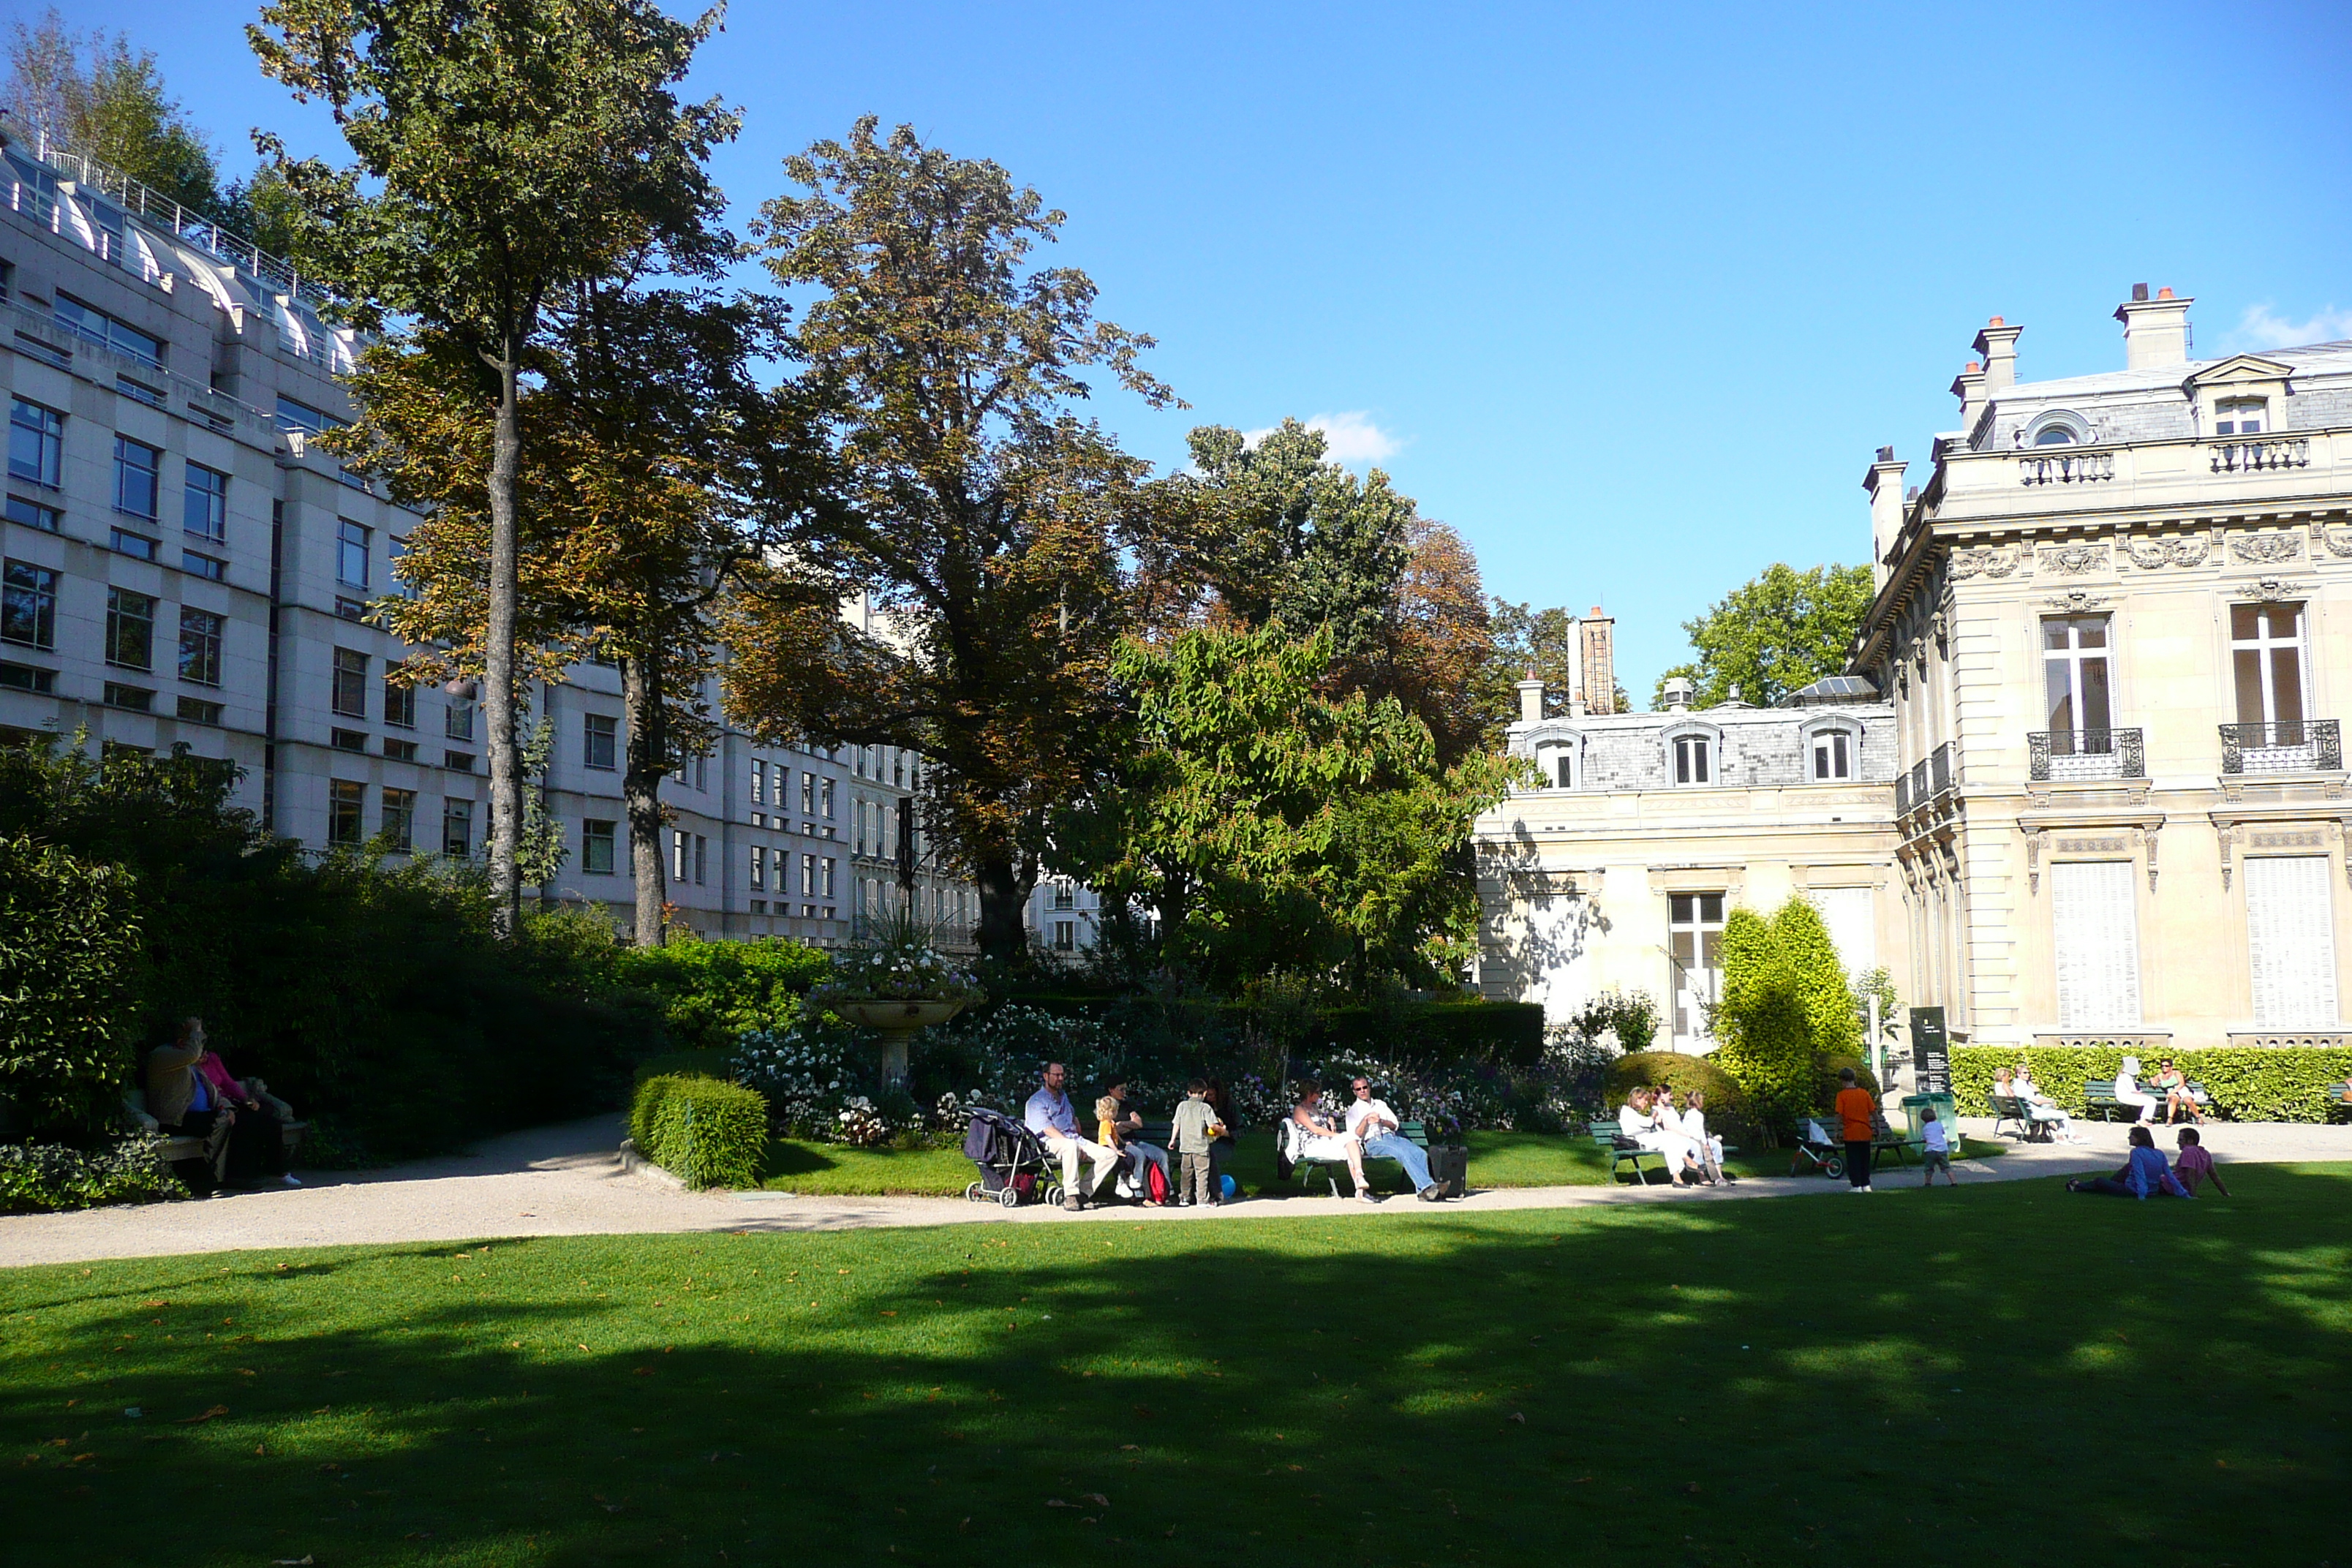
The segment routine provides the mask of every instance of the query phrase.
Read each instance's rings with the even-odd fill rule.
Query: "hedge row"
[[[2213,1100],[2213,1110],[2228,1121],[2326,1122],[2336,1103],[2336,1092],[2352,1074],[2352,1047],[2221,1047],[2174,1050],[2169,1054],[2189,1079],[2202,1084]],[[2084,1082],[2114,1079],[2126,1052],[2116,1047],[1954,1047],[1950,1053],[1954,1091],[1963,1114],[1990,1115],[1990,1089],[1996,1068],[2026,1063],[2037,1087],[2076,1116],[2085,1113]],[[2154,1076],[2158,1058],[2139,1050],[2144,1079]]]
[[[1545,1048],[1545,1015],[1540,1004],[1468,999],[1456,1001],[1413,1001],[1400,1008],[1343,1004],[1318,1009],[1301,1048],[1312,1054],[1334,1047],[1341,1054],[1369,1055],[1386,1059],[1408,1058],[1442,1064],[1480,1059],[1525,1068],[1541,1061]],[[1058,1016],[1110,1023],[1126,1001],[1118,997],[1062,993],[1021,993],[1007,1000]],[[1238,1000],[1205,1003],[1202,1012],[1217,1025],[1238,1038],[1250,1020],[1250,1005]]]
[[[756,1188],[769,1138],[768,1103],[758,1092],[737,1084],[706,1077],[674,1074],[650,1078],[637,1087],[631,1112],[631,1136],[643,1155],[694,1187]]]

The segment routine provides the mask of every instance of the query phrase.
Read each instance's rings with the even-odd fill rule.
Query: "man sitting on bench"
[[[1360,1076],[1351,1081],[1352,1101],[1346,1120],[1349,1131],[1359,1139],[1367,1156],[1392,1159],[1402,1166],[1415,1193],[1423,1201],[1435,1202],[1444,1194],[1432,1177],[1424,1151],[1402,1135],[1400,1121],[1385,1101],[1373,1097],[1370,1080]]]
[[[1044,1068],[1041,1086],[1024,1107],[1024,1121],[1031,1131],[1037,1134],[1047,1153],[1059,1161],[1063,1171],[1064,1207],[1075,1212],[1111,1179],[1121,1156],[1115,1151],[1082,1136],[1074,1110],[1066,1091],[1066,1070],[1064,1063],[1049,1061]],[[1091,1163],[1091,1179],[1084,1188],[1078,1184],[1078,1169],[1082,1154]]]

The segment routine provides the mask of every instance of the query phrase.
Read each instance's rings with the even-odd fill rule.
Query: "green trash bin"
[[[1909,1137],[1916,1140],[1923,1137],[1924,1119],[1921,1112],[1929,1107],[1935,1108],[1937,1121],[1945,1127],[1949,1147],[1956,1158],[1960,1149],[1960,1133],[1957,1125],[1955,1096],[1950,1093],[1911,1094],[1903,1098],[1901,1105],[1906,1118]]]

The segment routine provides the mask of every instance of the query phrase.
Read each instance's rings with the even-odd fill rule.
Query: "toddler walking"
[[[1924,1149],[1924,1171],[1923,1186],[1932,1186],[1934,1174],[1939,1170],[1944,1173],[1948,1185],[1957,1186],[1957,1181],[1950,1163],[1951,1146],[1947,1127],[1938,1118],[1937,1110],[1931,1105],[1922,1110]]]

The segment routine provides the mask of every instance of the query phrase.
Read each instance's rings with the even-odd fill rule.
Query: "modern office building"
[[[368,619],[372,602],[398,589],[392,570],[417,518],[318,449],[311,438],[350,415],[340,384],[360,345],[318,313],[324,296],[281,260],[66,151],[27,144],[0,121],[0,311],[9,327],[0,353],[10,411],[5,522],[0,522],[0,731],[86,733],[92,747],[187,748],[240,768],[239,801],[273,832],[320,847],[380,840],[397,854],[477,855],[489,826],[481,722],[468,686],[407,685],[393,678],[413,650]],[[915,820],[921,760],[897,748],[774,748],[731,728],[670,781],[666,897],[680,922],[708,936],[789,935],[828,945],[848,939],[858,919],[911,896],[918,915],[962,944],[978,912],[970,887],[943,869]],[[586,664],[526,694],[556,737],[542,798],[564,827],[568,857],[545,893],[629,910],[634,898],[619,780],[626,742],[617,671]]]

